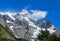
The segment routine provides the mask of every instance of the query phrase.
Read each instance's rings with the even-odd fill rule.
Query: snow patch
[[[12,31],[13,31],[13,28],[12,30],[13,26],[9,26]]]
[[[14,23],[8,20],[5,21],[8,23]]]
[[[10,12],[5,13],[12,19],[15,20],[15,19],[11,14]]]

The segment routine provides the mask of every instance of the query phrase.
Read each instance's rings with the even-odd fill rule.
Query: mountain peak
[[[45,18],[37,21],[37,25],[42,28],[47,28],[45,29],[50,28],[52,27],[53,29],[57,29],[56,28],[51,22],[51,21]]]

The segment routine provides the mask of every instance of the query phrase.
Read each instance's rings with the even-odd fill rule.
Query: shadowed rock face
[[[38,21],[37,24],[39,27],[47,29],[51,27],[54,29],[56,30],[55,26],[54,28],[51,26],[53,25],[49,20],[44,18],[44,19]]]
[[[0,13],[0,24],[4,26],[5,28],[6,24],[4,20],[2,15]]]

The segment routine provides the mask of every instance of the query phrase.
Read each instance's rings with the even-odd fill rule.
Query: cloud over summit
[[[47,13],[46,11],[36,10],[31,10],[32,14],[31,17],[36,20],[40,18],[41,19],[46,17]]]

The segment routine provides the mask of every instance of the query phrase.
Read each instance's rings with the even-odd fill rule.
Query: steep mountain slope
[[[0,24],[2,24],[5,28],[6,25],[2,15],[0,13]]]
[[[30,18],[30,15],[25,11],[21,11],[23,12],[18,13],[14,16],[13,16],[9,13],[4,15],[0,15],[4,18],[0,19],[0,20],[5,21],[6,26],[8,27],[11,32],[12,34],[13,32],[13,35],[17,38],[27,38],[25,39],[30,38],[28,39],[32,38],[36,38],[39,33],[39,32],[41,29],[44,30],[46,29],[52,33],[54,33],[56,29],[55,28],[55,27],[50,21],[46,19],[41,19],[43,20],[36,21]],[[3,19],[5,20],[2,20]],[[2,25],[2,22],[1,23]],[[4,23],[3,24],[4,26]]]
[[[36,27],[32,21],[31,22],[27,14],[18,14],[14,17],[12,15],[9,14],[7,15],[7,14],[2,17],[4,17],[4,19],[9,29],[15,35],[16,38],[31,38],[32,35],[33,35],[34,29],[36,29]],[[15,18],[15,20],[13,18]],[[26,16],[27,15],[27,16]],[[10,16],[11,16],[11,17]],[[13,17],[13,18],[12,18]]]
[[[38,19],[37,24],[39,27],[47,29],[51,27],[54,29],[57,29],[55,27],[48,19],[44,18],[44,19],[39,20]]]
[[[55,32],[53,31],[57,29],[56,28],[49,20],[44,18],[44,19],[41,20],[37,22],[37,26],[39,26],[39,27],[47,29],[53,32]]]

